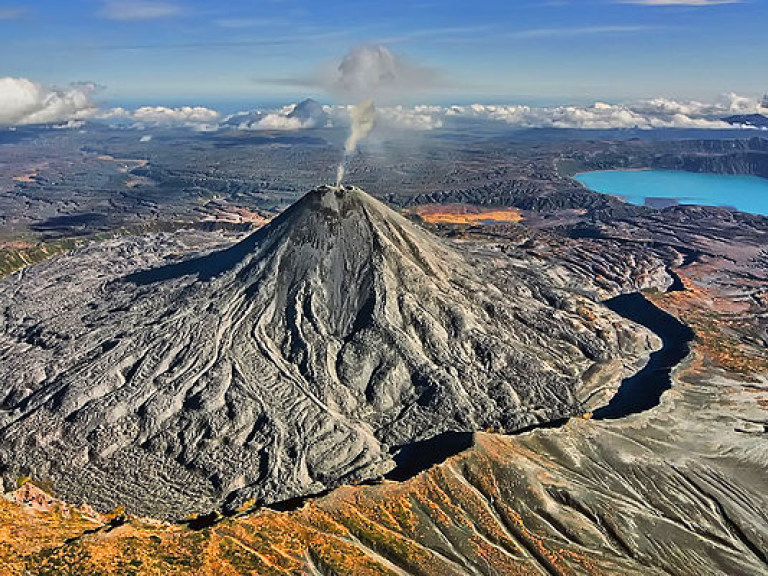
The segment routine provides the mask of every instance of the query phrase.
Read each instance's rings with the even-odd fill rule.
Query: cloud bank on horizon
[[[146,126],[185,126],[201,131],[212,131],[218,129],[218,120],[222,117],[218,111],[202,106],[185,106],[174,108],[162,106],[143,106],[133,110],[129,110],[122,108],[113,108],[96,114],[92,117],[97,120],[115,120],[128,123],[133,127],[142,128]]]
[[[626,104],[613,104],[597,102],[589,106],[572,106],[538,107],[507,105],[482,105],[456,106],[434,109],[416,107],[415,111],[420,111],[448,118],[470,118],[503,122],[511,126],[520,128],[593,129],[607,130],[614,129],[723,129],[734,128],[722,119],[729,116],[768,113],[768,109],[763,108],[761,100],[742,96],[731,93],[723,96],[719,102],[705,103],[694,101],[680,101],[664,98],[657,98]]]
[[[1,77],[0,82],[0,125],[44,124],[79,120],[94,115],[98,110],[91,100],[92,95],[97,88],[95,84],[89,83],[74,84],[65,89],[57,89],[45,86],[25,78]]]
[[[98,88],[94,83],[77,83],[65,88],[48,87],[25,78],[2,77],[0,81],[0,126],[51,125],[79,126],[86,120],[117,123],[134,128],[145,128],[151,126],[185,126],[196,130],[291,131],[349,124],[352,105],[340,104],[322,106],[311,100],[272,110],[243,112],[227,116],[212,108],[201,106],[166,107],[162,106],[141,106],[135,109],[115,108],[101,109],[92,99]],[[392,127],[419,130],[435,130],[457,121],[469,121],[502,123],[512,128],[611,129],[659,129],[668,128],[723,129],[732,127],[722,119],[732,115],[768,114],[768,97],[748,97],[730,93],[713,102],[685,101],[663,98],[657,98],[617,104],[600,102],[587,106],[561,106],[539,107],[512,104],[504,105],[477,104],[448,106],[426,105],[407,106],[395,105],[377,107],[377,120]]]

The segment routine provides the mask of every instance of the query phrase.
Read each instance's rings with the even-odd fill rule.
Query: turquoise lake
[[[589,172],[578,175],[574,178],[593,191],[617,196],[632,204],[662,207],[672,204],[690,204],[732,207],[744,212],[768,216],[768,179],[752,176],[707,174],[678,171],[646,170],[610,170]]]

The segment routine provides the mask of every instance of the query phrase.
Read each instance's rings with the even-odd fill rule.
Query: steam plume
[[[416,66],[391,52],[387,47],[379,45],[369,45],[356,48],[347,54],[342,60],[336,71],[335,77],[329,80],[328,89],[339,95],[347,102],[360,101],[350,110],[351,130],[345,146],[344,158],[338,169],[337,178],[337,185],[341,185],[344,176],[346,160],[356,151],[358,145],[374,129],[376,122],[376,111],[373,100],[393,101],[405,95],[435,85],[436,81],[436,73],[428,69]]]
[[[371,132],[375,126],[376,120],[376,110],[372,100],[366,99],[352,108],[350,112],[351,126],[350,133],[345,144],[345,149],[344,158],[337,171],[337,186],[341,186],[345,171],[345,165],[348,158],[355,152],[360,141],[364,139]]]

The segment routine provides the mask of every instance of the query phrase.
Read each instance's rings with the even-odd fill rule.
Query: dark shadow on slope
[[[128,523],[128,518],[122,514],[113,518],[105,524],[87,530],[76,536],[68,538],[64,541],[64,545],[69,545],[74,544],[80,541],[85,537],[91,535],[98,534],[102,532],[109,533],[118,528]]]
[[[314,192],[310,192],[283,212],[269,224],[261,228],[240,242],[229,248],[211,253],[207,255],[147,270],[140,271],[126,276],[124,280],[139,285],[146,285],[188,276],[197,276],[198,280],[207,281],[233,268],[251,253],[263,242],[268,238],[271,232],[281,225],[304,206],[314,200],[317,196]]]
[[[249,254],[253,251],[263,237],[262,229],[254,233],[242,241],[229,248],[200,257],[194,258],[180,262],[137,272],[126,276],[123,280],[139,285],[146,285],[170,280],[187,276],[197,276],[198,280],[207,281],[233,268]]]
[[[565,417],[563,418],[558,418],[554,420],[532,424],[507,433],[507,435],[514,436],[530,432],[539,429],[554,429],[562,427],[569,422],[570,418]]]
[[[185,525],[192,530],[197,531],[209,528],[219,523],[222,517],[218,512],[213,511],[207,514],[200,515],[188,520],[180,521],[179,524]]]
[[[64,215],[51,217],[43,221],[29,225],[31,230],[49,235],[74,236],[84,236],[96,230],[102,230],[107,229],[111,222],[109,218],[104,214],[89,212],[91,213],[84,213]]]
[[[268,509],[280,512],[290,512],[299,510],[308,502],[324,496],[330,493],[333,489],[327,489],[320,492],[291,498],[281,501],[272,503],[265,506],[264,507]]]
[[[123,280],[139,285],[146,285],[188,276],[196,276],[199,281],[207,281],[235,267],[258,248],[271,240],[288,237],[295,232],[304,233],[303,227],[308,224],[301,214],[327,214],[322,205],[322,197],[332,189],[323,186],[306,194],[267,225],[261,228],[240,242],[229,248],[203,256],[127,275]],[[337,195],[345,192],[336,190]],[[348,185],[345,190],[353,190]]]
[[[448,431],[426,440],[415,442],[397,448],[393,458],[396,464],[395,468],[385,475],[386,479],[400,482],[407,480],[420,473],[471,447],[474,441],[474,432],[466,432]]]
[[[667,272],[673,280],[673,282],[667,290],[667,293],[685,291],[685,287],[680,276],[670,267],[667,267]]]

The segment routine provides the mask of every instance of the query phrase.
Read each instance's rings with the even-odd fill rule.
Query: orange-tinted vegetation
[[[709,366],[719,368],[733,374],[747,375],[768,372],[768,351],[763,347],[749,345],[750,333],[757,329],[753,324],[757,318],[757,311],[751,310],[750,306],[742,301],[738,302],[712,289],[704,288],[683,271],[677,271],[686,289],[681,291],[649,295],[655,304],[686,322],[696,332],[696,342],[695,349],[699,358]]]
[[[27,266],[38,263],[51,257],[73,248],[82,243],[82,241],[70,239],[64,239],[56,241],[31,243],[31,242],[22,241],[0,242],[0,278],[8,275]]]
[[[412,213],[417,215],[426,222],[433,224],[478,225],[500,224],[518,222],[522,220],[521,211],[510,207],[486,208],[463,204],[444,204],[442,205],[426,205],[413,209]]]
[[[480,434],[476,447],[404,483],[387,482],[376,486],[343,487],[292,512],[262,510],[222,521],[198,531],[186,526],[133,518],[124,524],[103,516],[98,523],[80,509],[57,504],[46,511],[8,500],[0,500],[0,562],[12,568],[9,574],[132,575],[245,575],[330,574],[363,576],[416,574],[442,576],[466,574],[468,566],[483,573],[511,575],[582,573],[596,568],[595,560],[541,530],[525,511],[515,509],[513,493],[520,489],[516,475],[509,473],[516,455],[511,438]]]
[[[20,576],[34,573],[36,561],[30,563],[30,559],[63,545],[68,539],[77,537],[88,531],[103,525],[108,519],[88,509],[69,506],[54,499],[41,490],[28,483],[24,483],[19,489],[0,498],[0,572],[5,576]]]

